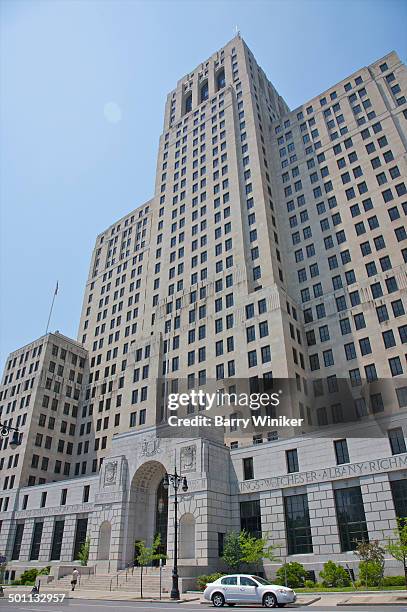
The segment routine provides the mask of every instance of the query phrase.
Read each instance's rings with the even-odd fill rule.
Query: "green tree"
[[[407,520],[398,517],[397,522],[398,528],[394,530],[395,540],[389,540],[386,548],[389,553],[393,558],[402,563],[404,572],[405,580],[405,585],[407,589]]]
[[[20,579],[20,583],[23,585],[30,585],[35,584],[36,579],[38,575],[38,569],[36,568],[31,568],[26,570],[21,574]]]
[[[382,583],[383,577],[383,568],[382,564],[378,561],[360,561],[359,566],[359,581],[367,587],[374,586],[378,586]]]
[[[278,580],[280,584],[283,584],[292,588],[298,588],[303,586],[307,575],[307,571],[303,565],[297,562],[290,562],[284,564],[277,570],[276,575]]]
[[[379,543],[377,539],[370,542],[366,541],[359,542],[355,551],[356,556],[358,556],[360,560],[359,567],[359,580],[363,582],[367,586],[377,586],[381,584],[384,572],[385,556],[385,550]]]
[[[249,565],[253,565],[257,566],[263,559],[267,559],[270,561],[276,561],[277,558],[274,553],[275,546],[267,544],[267,537],[257,537],[243,530],[240,532],[239,537],[242,563]]]
[[[237,572],[243,565],[257,566],[264,558],[274,562],[277,558],[274,554],[275,546],[267,544],[267,536],[259,537],[251,534],[244,530],[240,532],[233,531],[228,533],[225,539],[224,548],[222,558],[228,567]]]
[[[81,566],[87,566],[88,560],[89,560],[90,540],[88,536],[85,541],[80,548],[78,555],[78,559],[80,560]]]
[[[161,542],[161,538],[160,534],[156,534],[151,547],[147,547],[144,541],[138,541],[134,544],[138,552],[135,559],[141,568],[140,581],[140,593],[142,599],[143,597],[143,575],[144,567],[148,565],[154,561],[166,558],[166,555],[158,552]]]
[[[346,569],[341,566],[336,564],[332,561],[329,561],[324,564],[323,569],[319,574],[322,579],[323,586],[330,587],[345,587],[350,585],[350,579],[349,574]]]
[[[235,571],[239,570],[242,564],[242,553],[240,536],[239,532],[232,531],[227,534],[225,539],[223,553],[221,557],[225,563],[228,567]]]

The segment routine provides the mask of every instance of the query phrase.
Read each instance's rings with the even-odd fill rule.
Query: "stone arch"
[[[157,512],[165,512],[164,522],[161,515],[160,525],[168,523],[168,499],[165,500],[165,508],[162,508],[162,500],[158,498],[158,494],[161,489],[160,485],[165,474],[166,470],[162,463],[155,460],[149,460],[142,464],[136,471],[131,482],[130,488],[128,514],[128,530],[127,563],[133,563],[135,556],[135,543],[142,540],[150,547],[157,529]],[[166,540],[162,547],[166,549]]]
[[[184,513],[180,518],[179,524],[180,538],[180,544],[179,555],[181,559],[191,559],[195,558],[195,518],[192,513]]]
[[[109,560],[111,537],[111,522],[106,520],[101,523],[99,530],[98,548],[97,555],[98,560]]]

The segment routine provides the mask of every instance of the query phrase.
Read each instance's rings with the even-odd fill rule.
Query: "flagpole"
[[[53,309],[55,298],[58,292],[58,280],[56,286],[56,287],[54,292],[50,310],[45,333],[47,334],[48,332],[50,321]]]

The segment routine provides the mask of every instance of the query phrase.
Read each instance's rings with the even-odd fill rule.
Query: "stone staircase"
[[[75,589],[77,591],[95,590],[96,591],[120,591],[131,592],[140,595],[141,589],[141,572],[139,567],[134,567],[127,570],[122,570],[116,574],[95,574],[82,576]],[[146,567],[143,571],[143,596],[158,596],[160,591],[160,573],[159,568],[151,567]],[[47,585],[62,592],[71,590],[71,574]],[[164,595],[167,592],[171,579],[171,571],[163,566],[162,571],[162,591]]]

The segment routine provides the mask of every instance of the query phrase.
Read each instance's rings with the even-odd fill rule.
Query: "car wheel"
[[[276,596],[272,593],[266,593],[263,598],[263,606],[269,608],[273,608],[277,607],[277,600]]]
[[[225,600],[224,596],[220,593],[215,593],[212,597],[212,602],[214,607],[223,607],[225,602]]]

